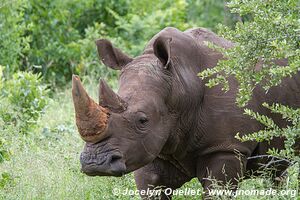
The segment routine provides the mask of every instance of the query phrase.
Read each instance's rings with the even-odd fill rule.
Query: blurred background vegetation
[[[135,185],[131,174],[121,178],[98,177],[94,178],[83,175],[80,171],[79,155],[84,143],[78,135],[74,122],[74,115],[70,91],[70,82],[72,73],[80,75],[91,96],[95,98],[99,77],[104,78],[116,89],[117,72],[106,68],[99,62],[94,41],[99,38],[108,38],[118,47],[132,56],[140,54],[151,37],[165,27],[173,26],[181,30],[193,27],[205,27],[214,31],[218,31],[218,24],[222,24],[230,29],[235,27],[239,23],[252,19],[253,15],[249,11],[244,13],[236,12],[232,13],[224,0],[168,0],[164,1],[154,0],[150,1],[142,0],[4,0],[0,0],[0,199],[123,199],[139,199],[139,196],[113,196],[111,190],[116,187],[123,189],[128,188],[135,189]],[[270,179],[264,177],[260,179],[252,179],[241,184],[241,188],[267,188],[272,186]],[[297,177],[291,168],[290,187],[297,187]],[[183,187],[201,188],[197,180],[194,180]],[[175,199],[200,199],[197,197],[175,197]],[[234,49],[231,55],[238,55],[240,49]],[[234,39],[235,32],[230,32],[230,39]],[[208,73],[204,78],[218,72]],[[235,0],[238,8],[241,1]],[[247,8],[255,9],[255,4]],[[223,31],[224,38],[227,33]],[[257,9],[258,13],[262,10]]]
[[[173,26],[179,29],[184,30],[190,27],[201,26],[215,30],[217,24],[221,23],[232,26],[237,19],[226,7],[223,0],[205,0],[201,1],[191,0],[160,1],[156,0],[151,1],[123,0],[114,1],[100,0],[67,0],[63,1],[55,0],[2,0],[0,7],[0,20],[1,26],[0,45],[1,49],[0,56],[0,63],[4,68],[4,76],[8,77],[18,70],[40,72],[44,82],[48,83],[53,88],[65,85],[70,79],[73,73],[81,75],[103,76],[115,79],[115,72],[109,70],[100,64],[97,57],[94,41],[99,38],[109,38],[119,47],[132,56],[138,55],[152,36],[167,26]]]

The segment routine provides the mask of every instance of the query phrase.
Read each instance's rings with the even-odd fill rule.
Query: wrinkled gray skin
[[[203,28],[192,29],[182,32],[174,28],[165,28],[151,39],[143,54],[133,59],[124,54],[107,40],[97,40],[97,46],[101,60],[107,66],[117,70],[121,70],[118,94],[127,106],[125,111],[113,111],[109,118],[107,138],[95,144],[87,143],[81,157],[82,168],[83,172],[89,175],[100,175],[119,176],[134,171],[136,182],[138,189],[147,189],[149,185],[170,187],[174,189],[179,187],[192,178],[197,177],[206,190],[212,182],[206,179],[209,175],[221,181],[230,181],[237,185],[236,179],[244,175],[248,171],[258,169],[258,162],[267,162],[267,160],[246,159],[251,156],[266,154],[266,150],[270,147],[283,148],[283,140],[276,138],[270,143],[246,142],[242,143],[233,137],[238,133],[245,134],[260,130],[264,127],[256,121],[243,114],[243,110],[237,107],[235,103],[237,87],[235,79],[230,80],[231,90],[226,93],[222,92],[220,87],[207,88],[204,81],[197,77],[197,73],[205,69],[214,67],[223,56],[204,45],[204,41],[209,41],[226,48],[230,48],[233,44],[226,40]],[[271,89],[267,94],[259,87],[254,90],[253,98],[248,107],[272,118],[280,126],[287,126],[286,122],[281,120],[279,115],[272,114],[261,106],[262,102],[272,103],[277,102],[296,108],[300,108],[300,77],[299,73],[292,78],[285,79],[281,85]],[[280,175],[286,166],[282,163],[275,175]],[[109,106],[110,102],[100,101],[100,105]],[[281,65],[286,65],[286,60],[276,62]],[[222,172],[222,168],[226,173],[226,177]]]

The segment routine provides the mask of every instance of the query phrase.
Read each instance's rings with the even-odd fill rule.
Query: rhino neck
[[[176,123],[174,124],[174,128],[166,144],[164,149],[166,153],[175,155],[179,159],[183,158],[190,152],[196,149],[197,145],[192,144],[191,138],[199,137],[203,134],[199,133],[200,126],[199,128],[199,121],[201,121],[201,108],[205,91],[205,85],[204,81],[200,79],[197,75],[199,69],[197,68],[201,63],[198,59],[190,62],[184,63],[181,59],[176,59],[172,63],[171,71],[172,77],[171,81],[172,81],[170,94],[167,103],[170,113],[175,113]],[[183,65],[186,69],[180,69]]]
[[[203,134],[202,131],[200,122],[202,122],[201,102],[199,102],[192,107],[188,108],[183,111],[175,113],[176,121],[167,141],[162,150],[162,154],[171,154],[175,156],[178,160],[185,158],[187,154],[194,151],[198,148],[199,144],[196,144],[193,140],[193,138],[201,138]]]
[[[185,117],[178,114],[178,119],[175,127],[175,131],[171,132],[169,137],[162,150],[158,156],[159,158],[167,161],[174,165],[176,168],[185,174],[189,177],[193,177],[196,176],[196,172],[197,166],[195,160],[197,160],[197,154],[196,154],[198,146],[193,140],[193,138],[198,137],[202,137],[202,133],[196,130],[198,128],[197,123],[192,121],[188,122],[189,121]],[[194,119],[200,119],[195,117]]]

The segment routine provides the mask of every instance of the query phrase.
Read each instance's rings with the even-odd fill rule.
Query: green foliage
[[[18,134],[19,128],[14,126],[14,122],[15,120],[11,117],[16,114],[12,111],[12,110],[6,98],[0,98],[1,103],[0,106],[0,163],[4,161],[4,160],[8,160],[10,157],[11,152],[10,151],[10,143],[8,137],[15,134]]]
[[[296,152],[294,147],[298,145],[299,147],[300,136],[300,109],[292,109],[286,106],[278,104],[269,105],[264,102],[263,106],[269,109],[274,113],[281,114],[283,118],[291,124],[286,127],[282,128],[277,126],[272,119],[248,109],[245,109],[245,114],[250,116],[258,121],[265,126],[266,129],[239,137],[239,135],[235,136],[242,141],[254,141],[261,142],[266,140],[269,141],[276,137],[284,137],[285,139],[284,143],[285,149],[279,151],[275,149],[269,150],[269,153],[274,156],[285,159],[288,159],[294,162],[300,162],[300,151]]]
[[[46,87],[42,85],[41,80],[38,75],[26,72],[19,72],[14,74],[13,74],[11,79],[7,80],[0,76],[0,102],[1,100],[0,109],[0,163],[4,161],[9,159],[11,153],[10,151],[10,147],[13,143],[9,138],[14,135],[19,135],[19,133],[26,134],[32,132],[45,108],[48,99]],[[1,73],[1,66],[0,71]]]
[[[108,8],[113,10],[121,16],[127,15],[129,9],[131,5],[129,0],[113,0],[109,1],[105,0],[89,0],[83,1],[79,0],[73,1],[75,0],[70,0],[65,4],[67,4],[66,8],[73,14],[71,14],[72,18],[71,19],[72,23],[82,36],[84,36],[86,28],[94,26],[95,22],[100,24],[103,23],[108,27],[112,28],[116,26],[116,22],[109,12]]]
[[[228,85],[227,78],[230,76],[234,76],[240,84],[237,101],[240,105],[245,106],[251,97],[253,89],[257,84],[261,84],[267,91],[271,86],[278,85],[284,77],[291,76],[299,71],[300,59],[300,48],[299,50],[300,41],[299,1],[295,0],[284,2],[278,0],[270,2],[269,1],[249,0],[246,1],[234,0],[227,5],[231,8],[231,12],[240,14],[241,16],[250,15],[254,19],[246,22],[238,22],[233,30],[225,26],[220,26],[220,34],[224,37],[232,41],[236,44],[233,48],[226,50],[218,48],[228,60],[220,61],[215,69],[203,71],[198,75],[202,78],[212,77],[211,81],[207,85],[211,87],[220,84]],[[273,60],[285,58],[289,60],[289,65],[286,67],[277,66]],[[263,65],[259,67],[256,65],[259,61]],[[220,77],[213,77],[216,73]],[[226,91],[230,88],[226,86]]]
[[[0,163],[4,161],[4,160],[8,160],[9,158],[10,153],[8,149],[9,149],[9,148],[5,139],[4,138],[0,138]]]
[[[147,1],[132,1],[132,3],[128,14],[122,17],[117,13],[111,9],[107,8],[116,21],[116,28],[112,38],[114,42],[119,47],[120,47],[130,54],[136,56],[141,53],[148,41],[157,33],[164,28],[170,26],[174,26],[182,30],[184,30],[192,26],[188,24],[186,15],[187,11],[187,4],[185,0],[167,1],[162,2],[156,0],[151,2]]]
[[[138,55],[152,36],[167,26],[174,26],[182,30],[197,25],[215,28],[217,23],[224,21],[232,23],[235,19],[234,15],[229,15],[224,6],[224,1],[206,1],[196,2],[192,0],[143,1],[131,0],[112,1],[102,0],[68,0],[64,1],[56,0],[19,0],[13,1],[5,0],[0,5],[0,45],[4,50],[0,52],[0,64],[6,67],[6,72],[10,75],[18,70],[32,71],[42,73],[43,79],[53,88],[64,85],[70,80],[72,73],[83,75],[108,77],[115,79],[117,74],[106,68],[99,62],[94,41],[99,38],[110,38],[114,44],[133,56]]]
[[[106,29],[106,25],[102,23],[95,22],[95,24],[85,29],[85,38],[79,40],[75,42],[72,42],[68,44],[69,51],[68,52],[69,57],[74,61],[71,65],[74,65],[74,73],[82,75],[90,76],[94,78],[104,77],[109,80],[116,80],[117,71],[113,70],[110,70],[99,62],[98,55],[95,44],[95,40],[102,37],[107,34],[105,30]]]
[[[11,183],[13,179],[12,178],[10,174],[6,172],[5,172],[1,174],[0,175],[0,189],[3,188],[4,188],[4,186],[8,184],[10,181]]]
[[[41,84],[41,80],[38,75],[26,72],[18,72],[13,75],[11,79],[4,82],[3,87],[1,92],[4,98],[7,98],[8,102],[9,102],[17,116],[9,116],[12,118],[18,118],[14,120],[16,120],[23,124],[24,131],[28,131],[28,129],[32,124],[36,124],[36,122],[39,118],[45,107],[47,103],[47,91],[44,85]]]
[[[235,23],[242,18],[238,15],[230,13],[225,0],[200,0],[202,1],[194,0],[187,0],[188,6],[188,10],[187,14],[188,22],[194,24],[194,26],[198,26],[207,28],[211,28],[214,32],[216,29],[216,25],[221,24],[229,26],[234,26]]]
[[[99,0],[77,1],[70,0],[64,1],[55,0],[53,1],[48,0],[44,1],[40,0],[21,0],[13,1],[5,0],[0,6],[0,45],[3,49],[0,53],[0,64],[7,68],[5,71],[10,75],[18,70],[27,70],[42,73],[44,79],[54,88],[57,84],[61,86],[65,84],[71,78],[71,74],[75,73],[88,72],[93,73],[96,66],[101,69],[96,72],[110,72],[99,64],[89,64],[98,62],[94,41],[100,37],[105,37],[106,25],[109,30],[113,30],[115,26],[115,21],[110,15],[106,8],[109,7],[121,15],[126,13],[128,6],[127,1],[109,1]],[[89,49],[89,52],[79,50],[81,49]],[[96,34],[90,35],[92,29]],[[94,24],[102,24],[100,26]]]
[[[23,20],[24,14],[25,4],[24,6],[25,0],[17,0],[13,1],[9,0],[2,0],[0,3],[0,50],[1,48],[0,55],[0,64],[6,67],[6,72],[15,72],[19,67],[22,62],[24,55],[29,49],[30,37],[24,36],[27,27]]]
[[[44,77],[51,82],[65,83],[65,76],[71,75],[73,69],[70,63],[71,59],[68,55],[68,49],[67,44],[72,41],[80,39],[80,36],[78,32],[72,25],[70,19],[72,18],[71,13],[67,9],[67,1],[33,0],[27,0],[28,5],[25,11],[23,20],[30,27],[27,31],[26,34],[32,38],[30,45],[31,48],[27,55],[27,59],[24,68],[32,68],[36,71],[42,72]]]

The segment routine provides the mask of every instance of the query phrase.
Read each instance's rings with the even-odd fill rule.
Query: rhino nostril
[[[116,176],[122,176],[126,171],[126,167],[125,162],[121,159],[123,158],[122,155],[118,154],[113,154],[115,155],[111,155],[109,164],[110,168],[110,171]]]
[[[112,163],[116,162],[123,157],[120,155],[112,155],[111,158],[110,162]]]

